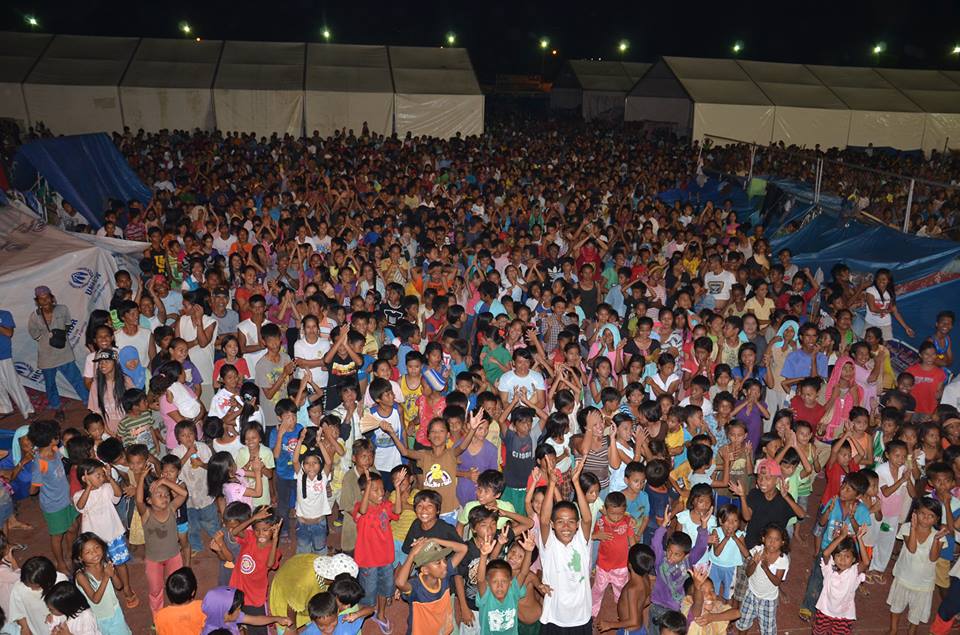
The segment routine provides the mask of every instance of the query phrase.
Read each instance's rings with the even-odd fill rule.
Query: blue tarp
[[[933,333],[936,316],[940,311],[950,310],[960,317],[960,278],[897,297],[897,307],[904,319],[916,333],[916,337],[908,338],[900,326],[894,320],[894,334],[896,338],[907,342],[917,347]],[[955,376],[960,370],[960,351],[954,348],[954,362],[951,368]]]
[[[727,199],[731,200],[735,212],[750,212],[754,211],[743,188],[729,180],[721,180],[714,177],[709,177],[701,188],[695,180],[690,180],[685,188],[672,188],[659,193],[658,198],[666,204],[671,205],[678,200],[682,203],[690,202],[699,207],[709,201],[713,202],[715,206],[722,206]]]
[[[107,135],[101,133],[38,140],[22,146],[15,156],[13,172],[14,186],[24,191],[32,189],[38,173],[49,183],[50,187],[75,207],[93,227],[99,228],[109,199],[117,199],[126,202],[135,198],[145,204],[149,202],[151,195],[150,189],[141,182]]]

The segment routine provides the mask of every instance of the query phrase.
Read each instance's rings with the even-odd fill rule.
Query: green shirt
[[[512,356],[503,345],[494,348],[487,346],[484,348],[489,352],[482,365],[488,381],[494,386],[499,379],[506,371],[491,360],[495,360],[508,369],[512,360]]]
[[[488,586],[482,595],[477,598],[477,604],[480,620],[481,634],[486,635],[494,633],[518,634],[518,608],[519,600],[526,596],[526,587],[519,587],[517,580],[513,579],[502,602],[496,598]]]
[[[142,444],[146,445],[148,450],[151,454],[159,456],[152,431],[157,427],[152,412],[148,410],[140,415],[136,416],[128,416],[119,421],[117,433],[124,446],[129,446],[135,444]]]
[[[463,536],[464,541],[468,540],[472,534],[470,530],[468,521],[470,511],[481,504],[477,501],[469,501],[462,509],[457,519],[459,523],[465,525]],[[496,502],[499,509],[515,513],[516,509],[512,503],[498,499]],[[501,530],[509,521],[508,517],[500,515],[498,519],[497,524],[497,529]]]

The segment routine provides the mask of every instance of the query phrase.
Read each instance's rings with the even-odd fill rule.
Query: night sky
[[[877,65],[870,49],[878,40],[887,44],[879,64],[892,67],[960,69],[960,59],[949,52],[960,40],[960,0],[796,1],[689,2],[632,0],[616,3],[592,2],[512,2],[499,0],[466,3],[345,1],[324,3],[310,0],[211,2],[205,0],[154,2],[100,0],[34,1],[12,0],[0,8],[0,30],[26,30],[24,15],[36,15],[42,32],[58,33],[166,37],[182,37],[176,25],[186,19],[203,38],[290,41],[320,41],[321,26],[329,26],[335,42],[365,44],[440,45],[449,31],[457,35],[457,45],[468,48],[481,81],[492,81],[497,73],[538,74],[541,66],[540,38],[547,37],[560,55],[546,58],[546,75],[551,77],[565,58],[618,58],[617,43],[625,38],[631,45],[623,59],[651,62],[661,55],[728,57],[735,40],[744,42],[743,59],[847,65]]]

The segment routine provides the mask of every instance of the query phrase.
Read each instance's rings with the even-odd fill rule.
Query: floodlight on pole
[[[456,35],[451,32],[446,35],[446,42],[449,46],[453,46],[456,42]]]
[[[332,37],[332,33],[329,28],[325,27],[323,27],[321,31],[321,35],[325,41],[329,41]]]
[[[546,50],[549,46],[549,39],[545,38],[541,38],[539,42],[539,45],[542,50]]]
[[[621,55],[625,54],[629,48],[629,42],[626,40],[621,40],[618,45],[618,50]]]
[[[744,46],[742,41],[736,41],[732,46],[732,52],[736,55],[742,52]]]
[[[40,25],[36,17],[32,15],[26,15],[25,20],[26,24],[32,28],[36,28]]]
[[[192,28],[190,24],[184,21],[179,24],[179,28],[181,32],[185,35],[189,36],[192,32]]]
[[[956,55],[960,55],[960,44],[956,44],[958,45],[954,45],[951,51],[951,54]]]
[[[884,52],[886,48],[886,44],[882,42],[878,42],[873,46],[872,51],[873,54],[878,56]]]

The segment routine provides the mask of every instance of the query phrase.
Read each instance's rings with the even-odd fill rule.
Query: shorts
[[[78,515],[76,508],[71,504],[55,512],[49,513],[44,511],[43,516],[48,528],[49,535],[54,536],[62,535],[69,531]]]
[[[188,533],[189,529],[189,524],[188,522],[184,522],[182,523],[178,523],[177,526],[177,530],[178,534],[184,534]]]
[[[907,619],[910,624],[919,625],[928,621],[930,616],[933,595],[932,591],[916,591],[908,588],[894,579],[889,592],[887,600],[891,612],[899,614],[907,612]]]
[[[852,619],[839,618],[831,617],[818,610],[815,619],[812,631],[812,635],[850,635],[853,631],[853,625],[856,621]]]
[[[939,558],[936,564],[935,571],[935,586],[942,588],[949,588],[950,584],[950,577],[949,573],[953,565],[950,560]]]
[[[736,566],[726,567],[713,564],[710,568],[709,576],[714,586],[715,592],[725,600],[729,601],[733,594],[737,568]]]
[[[733,594],[732,599],[742,603],[746,595],[748,587],[748,577],[746,574],[746,564],[737,567],[734,575]]]
[[[125,564],[130,561],[131,557],[126,540],[122,534],[116,538],[107,545],[107,555],[114,566]]]
[[[376,567],[359,567],[358,580],[364,591],[364,595],[360,602],[361,606],[374,606],[378,596],[391,597],[394,590],[394,574],[392,563],[387,565]]]

